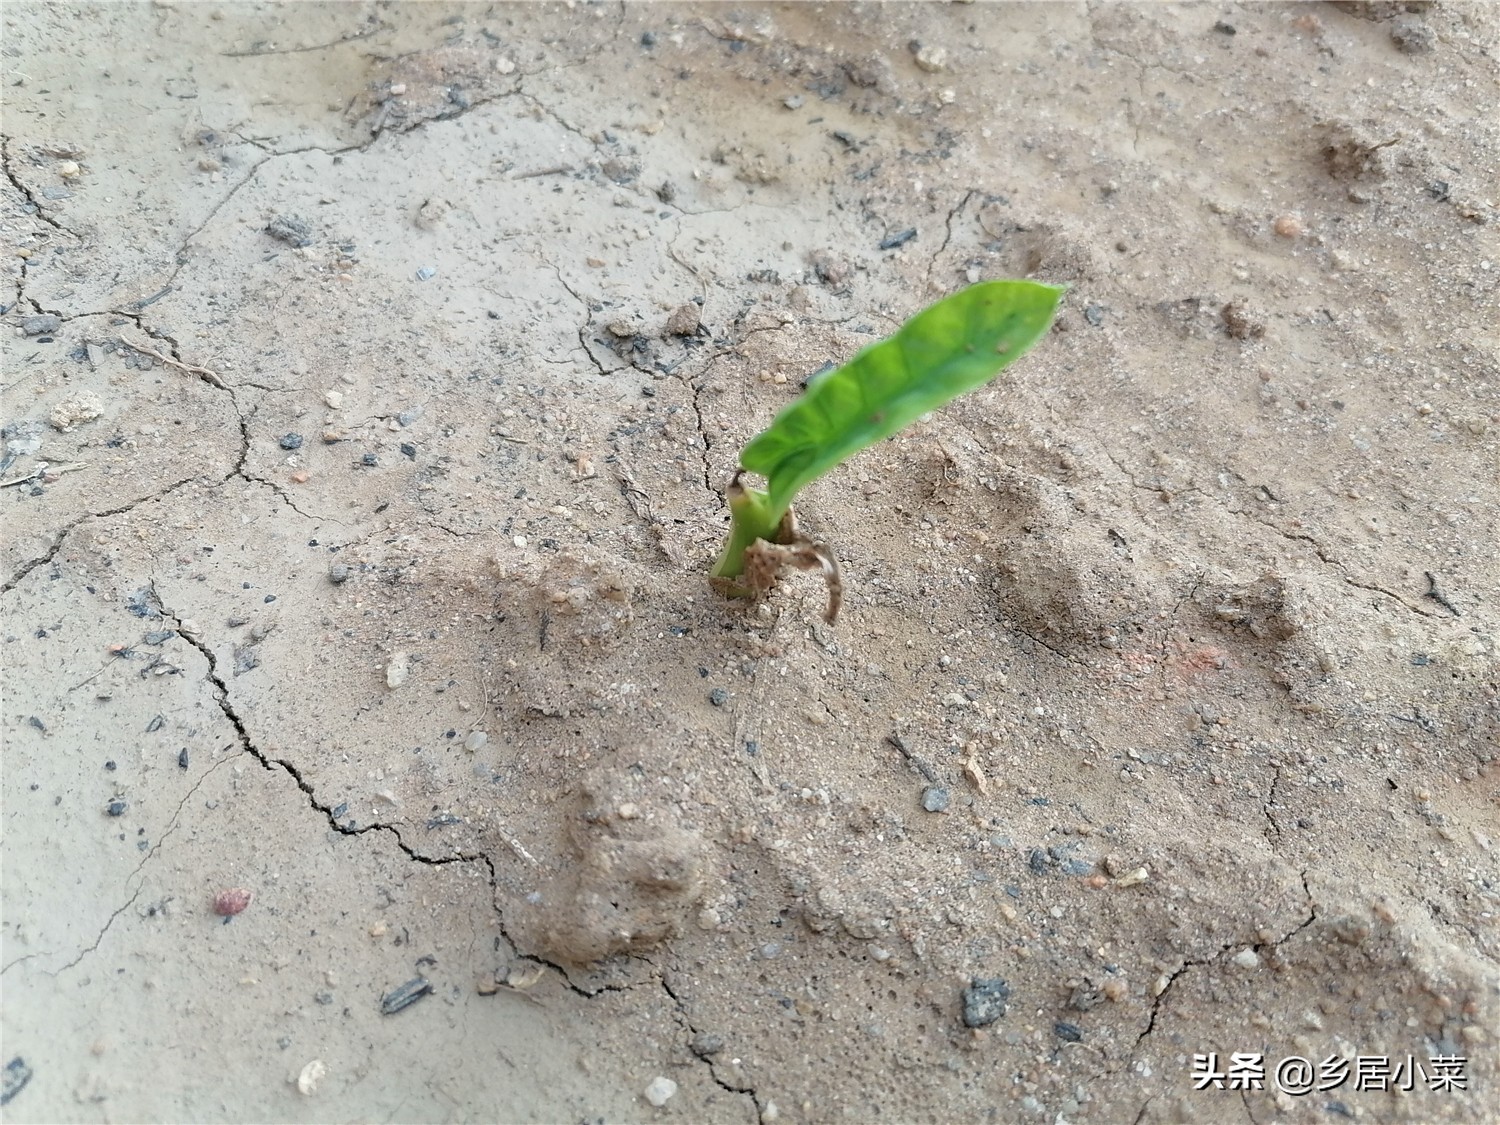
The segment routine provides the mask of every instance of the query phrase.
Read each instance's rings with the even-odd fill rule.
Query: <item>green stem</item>
[[[740,485],[738,474],[725,493],[731,511],[731,525],[729,539],[718,561],[711,572],[712,577],[734,578],[744,573],[744,551],[758,539],[775,542],[783,512],[774,511],[765,492]]]

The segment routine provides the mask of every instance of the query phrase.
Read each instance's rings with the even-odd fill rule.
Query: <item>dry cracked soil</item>
[[[3,1118],[8,1121],[532,1121],[1475,1122],[1500,1120],[1500,363],[1499,359],[1500,11],[1480,3],[1242,4],[8,4],[4,6],[3,771]],[[738,449],[817,373],[974,279],[1029,276],[1070,286],[1054,332],[1009,372],[808,488],[799,515],[843,560],[845,612],[828,627],[818,577],[796,573],[758,605],[730,604],[707,587]]]

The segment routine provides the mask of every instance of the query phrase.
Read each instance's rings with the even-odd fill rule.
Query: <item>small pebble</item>
[[[300,1072],[296,1081],[296,1085],[300,1094],[311,1097],[315,1092],[319,1081],[326,1075],[327,1069],[325,1064],[320,1060],[312,1060]]]
[[[214,913],[225,918],[231,917],[243,912],[251,903],[253,899],[253,892],[243,888],[231,888],[218,892],[215,896],[213,904]]]
[[[1235,965],[1245,969],[1256,969],[1260,963],[1260,957],[1253,949],[1245,948],[1233,956],[1232,960]]]
[[[331,409],[340,409],[344,396],[342,392],[335,390],[330,390],[325,394],[324,399],[326,405]]]
[[[128,807],[128,803],[122,799],[114,799],[106,807],[106,813],[112,817],[120,817],[125,813]]]
[[[722,707],[727,703],[729,696],[728,692],[722,688],[715,688],[709,694],[709,700],[711,704],[717,707]]]
[[[694,303],[686,303],[677,307],[668,318],[665,328],[667,335],[689,337],[697,333],[701,323],[701,310]]]
[[[278,215],[264,229],[271,236],[299,248],[311,245],[313,240],[311,227],[308,223],[294,216],[286,215]]]
[[[337,585],[342,584],[347,581],[351,574],[350,568],[347,564],[337,563],[331,566],[328,571],[328,579],[331,584]]]
[[[418,269],[415,275],[417,280],[424,282],[428,281],[437,275],[438,270],[434,267],[424,266]]]
[[[941,47],[918,46],[914,53],[914,60],[920,69],[928,73],[936,73],[945,69],[947,62],[947,51]]]
[[[466,738],[464,743],[465,749],[472,753],[480,750],[487,744],[488,738],[487,733],[483,731],[473,731]]]
[[[396,689],[403,685],[408,680],[410,669],[410,658],[407,652],[397,652],[392,654],[386,668],[386,681],[389,688]]]
[[[722,1036],[713,1033],[701,1032],[695,1034],[690,1043],[690,1048],[695,1055],[702,1059],[707,1059],[721,1052],[724,1048],[725,1044]]]
[[[656,1076],[645,1090],[646,1100],[654,1107],[661,1108],[676,1094],[679,1085],[671,1079],[661,1076]]]
[[[1428,27],[1416,21],[1408,20],[1398,20],[1390,28],[1389,34],[1392,41],[1401,52],[1409,54],[1420,54],[1432,51],[1436,42],[1436,34]]]
[[[177,763],[178,767],[185,770],[189,767],[189,753],[187,748],[182,748],[177,757]]]
[[[1297,238],[1304,232],[1303,224],[1297,216],[1289,214],[1276,217],[1272,227],[1278,236],[1289,239]]]
[[[24,316],[21,321],[21,326],[26,336],[30,337],[54,333],[61,328],[62,322],[59,316],[51,314]]]
[[[940,786],[930,786],[924,789],[922,799],[922,806],[925,811],[932,813],[945,812],[949,806],[950,798],[948,790]]]
[[[282,449],[289,451],[299,449],[303,444],[304,440],[302,435],[294,432],[288,432],[280,438],[279,444]]]
[[[973,978],[970,985],[962,991],[963,1023],[970,1028],[982,1028],[994,1023],[1006,1014],[1010,992],[1007,982],[998,978]]]
[[[381,997],[380,1008],[383,1014],[387,1015],[394,1014],[410,1006],[425,996],[432,993],[434,988],[431,982],[421,977],[416,977]]]

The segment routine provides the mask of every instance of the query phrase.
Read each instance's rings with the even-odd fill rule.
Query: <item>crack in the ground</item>
[[[1153,1031],[1162,1007],[1176,982],[1191,969],[1211,964],[1221,959],[1241,942],[1231,941],[1220,946],[1217,952],[1207,957],[1184,960],[1180,967],[1173,971],[1155,997],[1146,1026],[1138,1036],[1127,1057],[1132,1058]],[[1248,947],[1258,955],[1267,950],[1276,950],[1315,922],[1318,917],[1315,900],[1312,894],[1308,880],[1308,872],[1305,868],[1298,872],[1302,888],[1307,901],[1308,916],[1284,934],[1267,942],[1257,942]]]
[[[930,258],[925,275],[925,284],[930,287],[932,283],[932,276],[939,259],[951,243],[953,232],[953,221],[967,206],[976,193],[975,189],[967,189],[958,202],[948,211],[945,221],[945,233],[943,241]]]
[[[260,748],[232,704],[227,683],[218,668],[218,658],[209,645],[199,638],[182,631],[180,617],[163,603],[153,578],[148,584],[153,603],[164,619],[171,621],[184,641],[199,652],[207,664],[206,678],[211,686],[215,703],[235,732],[239,746],[269,772],[284,772],[303,794],[309,807],[322,815],[332,830],[343,836],[360,836],[373,832],[388,833],[399,850],[411,861],[429,866],[478,863],[483,865],[501,935],[521,959],[554,970],[571,991],[589,1000],[605,992],[628,991],[634,986],[605,985],[592,991],[575,984],[564,966],[535,954],[523,952],[507,931],[494,900],[498,884],[494,860],[485,852],[456,852],[449,856],[429,856],[407,843],[396,825],[378,822],[356,828],[340,824],[333,807],[319,800],[313,787],[296,765],[284,758],[274,756]]]
[[[78,965],[82,960],[97,949],[117,918],[132,906],[140,896],[143,890],[143,886],[138,886],[127,901],[112,912],[91,944],[80,951],[78,955],[70,962],[49,975],[57,977]]]
[[[600,155],[601,149],[599,142],[590,137],[582,128],[568,121],[541,99],[523,88],[519,79],[516,84],[508,93],[517,95],[536,112],[545,116],[565,131],[574,135],[589,144],[596,156]]]
[[[83,523],[92,519],[101,519],[128,513],[143,504],[164,498],[197,478],[189,476],[149,495],[135,499],[119,507],[98,512],[88,512],[72,520],[59,531],[47,551],[23,564],[15,573],[0,586],[0,594],[7,593],[14,589],[34,570],[53,561],[70,534]]]
[[[387,128],[386,123],[388,118],[387,103],[383,103],[370,127],[371,135],[367,141],[335,150],[316,146],[309,146],[300,150],[287,150],[287,154],[296,151],[322,151],[335,155],[351,151],[366,152],[388,132],[399,137],[427,127],[435,123],[456,121],[488,105],[519,95],[523,96],[518,82],[509,89],[468,99],[461,104],[455,103],[453,108],[416,120],[406,127],[397,129]]]
[[[1125,464],[1107,450],[1104,455],[1135,488],[1169,497],[1191,492],[1208,498],[1226,513],[1247,519],[1288,540],[1305,545],[1325,565],[1331,568],[1341,582],[1352,587],[1379,594],[1396,602],[1412,613],[1427,618],[1438,618],[1444,615],[1427,611],[1409,601],[1400,594],[1375,584],[1360,581],[1349,574],[1344,564],[1329,554],[1317,538],[1307,533],[1289,531],[1270,520],[1247,510],[1234,508],[1202,488],[1191,486],[1175,492],[1161,487],[1141,483]]]
[[[173,254],[174,266],[164,285],[171,286],[182,269],[187,263],[187,249],[191,242],[211,223],[226,204],[243,188],[257,177],[260,171],[269,161],[282,154],[269,154],[254,162],[242,178],[229,189],[210,210],[207,216],[181,239]],[[133,314],[121,313],[128,316]]]
[[[260,50],[257,45],[242,51],[227,51],[219,52],[220,57],[233,58],[258,57],[302,53],[325,50],[366,39],[383,31],[390,30],[394,26],[381,21],[367,28],[346,36],[325,43],[285,48],[270,46]]]
[[[708,1068],[709,1075],[713,1082],[729,1094],[748,1095],[756,1109],[757,1117],[761,1116],[765,1105],[753,1086],[736,1086],[720,1077],[717,1066],[710,1055],[700,1054],[693,1048],[692,1039],[702,1034],[689,1017],[686,1003],[681,999],[658,967],[652,966],[657,969],[656,976],[661,988],[674,1004],[674,1014],[690,1036],[689,1053]]]
[[[266,155],[255,161],[209,210],[208,215],[181,239],[172,255],[174,264],[165,284],[169,288],[187,262],[187,248],[239,191],[256,179],[266,164],[274,159],[313,152],[334,156],[369,150],[386,131],[383,115],[370,126],[370,136],[362,142],[339,145],[306,145],[291,149],[272,148],[256,139],[236,134],[241,142],[261,150]],[[533,74],[522,72],[510,88],[477,96],[447,112],[419,119],[397,133],[403,135],[439,122],[454,121],[502,99],[519,96],[538,112],[589,144],[597,157],[601,145],[578,126],[566,120],[540,98],[522,88],[522,82]],[[0,167],[13,188],[26,200],[39,220],[81,242],[81,236],[48,214],[41,202],[13,170],[10,134],[0,134]],[[221,52],[221,57],[246,57],[319,51],[366,38],[388,27],[383,22],[372,28],[325,44],[282,49]],[[16,303],[29,299],[24,292],[28,264],[23,259],[16,287]],[[569,69],[583,64],[604,51],[607,44],[601,44],[587,58],[551,69]],[[51,312],[62,317],[62,312],[42,308],[31,300],[38,312]],[[623,9],[613,32],[617,36],[624,19]]]
[[[233,755],[216,762],[199,776],[178,803],[165,829],[125,879],[127,883],[138,878],[145,867],[157,854],[178,826],[183,809],[209,776],[238,755]],[[82,950],[69,962],[48,975],[56,978],[75,967],[89,955],[97,950],[117,918],[135,903],[144,889],[142,885],[138,885],[127,901],[110,915],[91,944]]]
[[[152,339],[167,345],[170,355],[184,373],[193,375],[199,380],[227,393],[235,412],[240,434],[240,446],[235,465],[221,480],[221,484],[235,477],[268,488],[285,504],[304,518],[314,522],[329,522],[343,525],[342,521],[304,511],[279,483],[269,478],[252,474],[247,469],[251,446],[250,424],[256,413],[254,407],[247,413],[240,405],[235,387],[223,381],[217,374],[206,368],[190,364],[183,359],[178,341],[171,336],[148,327],[139,316],[126,313]],[[143,350],[127,340],[122,340],[123,345],[139,352]]]
[[[544,265],[552,269],[563,289],[581,305],[584,311],[584,319],[576,331],[580,349],[603,378],[607,378],[620,368],[608,369],[588,345],[589,318],[593,307],[567,280],[558,266],[554,263],[545,259],[540,259]]]
[[[273,148],[256,138],[235,134],[239,141],[261,151],[264,155],[253,162],[245,172],[217,201],[202,220],[180,240],[172,256],[174,265],[165,282],[165,288],[171,287],[182,269],[188,264],[187,251],[190,244],[213,222],[224,207],[244,188],[255,181],[267,164],[274,160],[314,152],[334,157],[368,150],[380,137],[382,130],[376,128],[365,142],[340,145],[307,145],[290,149]],[[478,100],[460,112],[415,123],[407,132],[420,128],[434,120],[451,120],[497,98]],[[295,50],[317,50],[322,48],[312,47],[265,53],[290,53]],[[134,318],[137,314],[122,310],[110,310]],[[154,338],[163,338],[151,333]]]
[[[1262,811],[1268,822],[1268,828],[1266,832],[1266,840],[1273,846],[1281,839],[1282,831],[1272,811],[1282,775],[1282,770],[1279,763],[1273,763],[1273,776],[1270,787],[1262,806]]]
[[[77,240],[78,235],[55,219],[48,215],[42,204],[13,170],[10,148],[11,137],[7,134],[0,134],[0,166],[11,185],[27,202],[33,209],[32,213],[41,221]],[[21,272],[24,279],[27,263],[23,258]]]
[[[1012,623],[1012,628],[1018,633],[1039,646],[1045,649],[1060,660],[1086,670],[1091,670],[1091,666],[1085,661],[1069,655],[1018,624]]]
[[[1162,70],[1177,76],[1190,84],[1196,83],[1197,78],[1192,72],[1168,65],[1162,61],[1147,62],[1121,47],[1108,44],[1102,41],[1099,33],[1098,16],[1103,6],[1092,3],[1087,6],[1089,37],[1097,50],[1125,59],[1135,68],[1134,78],[1139,95],[1139,102],[1126,102],[1127,118],[1132,128],[1131,150],[1139,160],[1142,126],[1139,106],[1150,105],[1145,81],[1148,71],[1152,69]]]
[[[1169,691],[1168,671],[1169,661],[1168,648],[1174,638],[1174,629],[1179,628],[1182,609],[1196,597],[1206,575],[1206,570],[1200,570],[1194,577],[1192,583],[1173,606],[1168,624],[1160,630],[1160,642],[1157,654],[1158,658],[1157,675],[1161,691],[1165,694]]]
[[[1290,541],[1306,544],[1321,562],[1335,570],[1340,580],[1347,585],[1381,595],[1395,601],[1414,614],[1429,618],[1438,618],[1443,615],[1428,612],[1408,601],[1400,594],[1371,583],[1362,582],[1349,575],[1343,563],[1328,554],[1322,544],[1313,535],[1289,531],[1266,519],[1248,512],[1239,512],[1244,516]]]
[[[690,403],[694,414],[702,448],[702,480],[706,492],[719,501],[721,509],[727,509],[727,503],[723,495],[714,488],[711,482],[710,452],[711,444],[705,422],[701,401],[701,395],[706,385],[706,373],[704,378],[686,382],[691,393]]]
[[[371,137],[363,143],[336,150],[321,150],[331,152],[366,151],[388,130],[398,136],[424,128],[433,123],[457,120],[485,106],[518,95],[540,113],[550,117],[566,130],[589,142],[597,154],[600,146],[580,128],[569,123],[536,96],[523,89],[523,82],[545,71],[522,69],[516,73],[510,88],[490,93],[483,93],[449,110],[416,120],[404,128],[387,130],[386,123],[389,114],[384,103],[375,113],[374,123],[370,125]],[[611,35],[610,41],[601,43],[584,57],[573,62],[553,64],[544,68],[546,72],[564,71],[586,65],[605,51],[610,42],[617,38],[624,21],[623,6]],[[427,53],[431,47],[391,57],[369,56],[371,62],[386,62]],[[357,96],[348,103],[352,107]]]
[[[389,832],[400,850],[415,862],[436,866],[459,862],[489,862],[488,857],[481,854],[456,853],[447,857],[426,856],[405,843],[398,828],[391,824],[377,823],[355,828],[340,824],[333,812],[333,807],[320,802],[314,789],[295,764],[260,749],[230,700],[228,686],[218,667],[218,658],[210,646],[197,636],[182,631],[182,619],[164,604],[153,579],[148,584],[154,605],[165,619],[171,621],[184,641],[199,652],[208,665],[206,677],[212,686],[215,703],[235,732],[242,749],[258,761],[263,768],[273,772],[280,770],[289,776],[306,797],[310,807],[323,814],[330,827],[340,835],[357,836],[370,832]]]
[[[206,369],[196,368],[182,360],[177,340],[144,326],[138,314],[125,314],[154,340],[166,345],[171,356],[187,373],[229,395],[239,430],[239,447],[234,464],[216,483],[222,485],[236,478],[268,488],[289,508],[310,521],[338,523],[342,521],[304,511],[278,482],[252,474],[247,469],[251,448],[250,425],[255,413],[253,409],[247,413],[241,408],[234,388]],[[187,477],[114,508],[81,514],[57,532],[48,548],[41,554],[25,562],[0,585],[0,594],[11,592],[33,571],[53,561],[72,532],[86,521],[126,514],[144,504],[164,499],[177,490],[199,478]],[[122,345],[140,353],[140,348],[122,339]]]

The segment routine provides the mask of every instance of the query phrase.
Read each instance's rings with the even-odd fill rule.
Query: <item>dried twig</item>
[[[167,365],[189,374],[196,375],[220,389],[232,390],[216,372],[204,367],[188,364],[148,347],[121,337],[122,342],[133,350],[151,357]]]
[[[51,483],[53,479],[65,473],[84,469],[88,466],[82,462],[69,465],[51,465],[47,463],[40,463],[34,471],[25,476],[16,478],[0,483],[0,488],[7,488],[35,482]]]
[[[518,180],[564,174],[571,174],[575,169],[568,165],[556,165],[538,169],[515,173],[510,178],[514,180]]]

